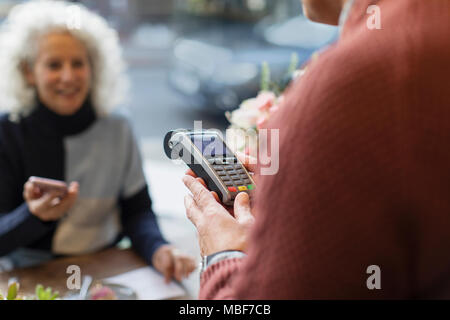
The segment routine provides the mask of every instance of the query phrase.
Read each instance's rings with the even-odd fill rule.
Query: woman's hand
[[[29,181],[24,184],[23,196],[31,213],[41,220],[46,222],[51,221],[55,221],[63,217],[68,210],[73,206],[78,196],[79,186],[77,182],[73,182],[69,185],[67,195],[62,199],[54,192],[43,193]]]
[[[152,263],[155,269],[164,275],[166,283],[169,283],[173,277],[180,282],[183,278],[187,277],[190,273],[196,269],[195,261],[192,257],[180,252],[179,250],[170,245],[162,245],[157,249],[153,255],[152,259]]]

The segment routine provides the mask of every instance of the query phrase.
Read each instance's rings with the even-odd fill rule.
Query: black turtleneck
[[[96,119],[95,111],[88,98],[86,101],[78,111],[72,115],[60,115],[52,111],[39,101],[37,106],[30,116],[24,119],[27,122],[31,122],[32,127],[46,134],[50,135],[67,136],[74,135],[82,132],[94,123]]]
[[[0,257],[22,247],[41,249],[51,251],[56,229],[59,228],[58,222],[43,222],[30,213],[23,197],[23,186],[30,176],[37,176],[66,181],[71,178],[66,176],[71,170],[65,166],[76,166],[76,174],[88,163],[87,173],[81,173],[80,178],[95,175],[94,180],[84,184],[85,189],[94,188],[94,193],[103,187],[107,198],[112,200],[117,195],[117,202],[120,207],[122,229],[123,233],[130,237],[135,248],[150,265],[153,252],[162,244],[167,243],[162,236],[151,208],[151,201],[145,181],[139,184],[139,191],[133,185],[134,181],[142,181],[142,163],[136,162],[135,151],[127,146],[136,144],[124,119],[101,120],[107,124],[98,131],[100,124],[92,104],[87,101],[75,114],[67,116],[58,115],[40,103],[29,116],[16,123],[9,120],[7,114],[0,117]],[[115,176],[123,177],[124,189],[137,190],[126,196],[119,196],[117,190],[112,192],[108,180],[108,175]],[[79,141],[84,139],[81,145],[77,144],[77,151],[68,154],[71,144],[75,140]],[[102,164],[90,158],[91,153],[102,156]],[[82,165],[77,164],[76,156],[83,152]],[[104,194],[100,197],[93,195],[95,201],[101,205]],[[129,172],[129,161],[134,162],[135,171]],[[84,148],[84,143],[88,144],[95,140],[94,147]],[[117,161],[126,161],[124,165],[117,166]],[[102,172],[97,180],[96,170]],[[120,141],[112,140],[115,134]],[[81,187],[83,182],[77,180]],[[99,181],[106,181],[98,185]],[[123,172],[119,172],[120,167]]]
[[[16,133],[17,137],[14,137],[14,143],[10,147],[20,146],[24,155],[20,160],[23,169],[18,171],[23,173],[19,180],[25,183],[29,176],[47,177],[53,179],[64,180],[65,164],[65,155],[63,142],[65,137],[78,134],[88,129],[96,120],[96,114],[91,104],[88,99],[75,114],[65,116],[57,114],[48,108],[39,101],[37,106],[31,114],[23,119],[18,123],[9,123],[10,129],[17,129],[10,131],[10,135]]]

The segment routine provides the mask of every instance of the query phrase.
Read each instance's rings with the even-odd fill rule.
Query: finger
[[[54,207],[53,202],[57,197],[57,195],[55,193],[51,192],[47,193],[46,193],[41,197],[35,200],[35,206],[36,210],[41,212],[44,211],[48,211],[52,209]]]
[[[211,191],[211,193],[218,203],[221,203],[221,201],[218,195],[215,191]]]
[[[190,257],[186,255],[183,255],[181,258],[182,263],[183,267],[182,272],[182,278],[187,278],[192,271],[191,272],[192,263]]]
[[[29,200],[27,199],[32,199],[33,191],[33,187],[32,183],[28,181],[24,184],[23,195],[24,199]]]
[[[24,190],[23,195],[26,200],[30,200],[39,198],[43,195],[42,194],[39,188],[35,186],[32,182],[28,181],[24,184]]]
[[[49,210],[48,214],[52,219],[56,220],[62,217],[74,204],[78,197],[79,188],[79,184],[76,182],[72,182],[69,186],[68,191],[65,197],[61,199],[59,194],[56,198],[51,201],[52,206]]]
[[[237,157],[247,169],[247,170],[252,172],[256,172],[257,168],[257,160],[256,158],[245,154],[238,151],[236,154]]]
[[[183,267],[182,274],[182,278],[187,278],[192,271],[191,270],[192,264],[191,260],[189,256],[183,255],[182,259]]]
[[[205,182],[202,178],[196,178],[196,180],[202,184],[206,189],[207,187],[207,186]]]
[[[78,182],[71,182],[68,186],[66,191],[64,195],[60,195],[60,197],[64,199],[66,198],[77,197],[79,192],[79,186]]]
[[[192,196],[188,195],[186,195],[184,199],[184,206],[185,204],[187,218],[197,227],[202,215],[200,210],[194,200]]]
[[[32,197],[36,199],[37,198],[41,197],[43,193],[41,189],[38,187],[34,186],[32,192]]]
[[[169,247],[167,245],[163,245],[158,249],[157,250],[154,254],[155,261],[153,261],[154,265],[154,266],[158,271],[162,273],[163,276],[166,284],[167,283],[172,279],[173,271],[173,262],[172,255],[171,255]]]
[[[184,272],[183,260],[182,259],[178,257],[175,257],[173,258],[174,262],[174,275],[176,280],[180,282],[182,280]]]
[[[175,258],[175,260],[178,260],[182,266],[181,277],[180,279],[187,277],[195,270],[197,266],[194,258],[186,254],[182,253],[179,249],[175,248],[173,249],[172,250],[173,255]]]
[[[165,283],[170,283],[171,279],[172,280],[174,273],[174,260],[171,254],[166,254],[164,260],[164,273]]]
[[[67,189],[67,192],[64,198],[63,198],[64,200],[69,199],[75,199],[78,197],[79,191],[79,184],[76,182],[71,182]]]
[[[214,201],[215,204],[216,202],[214,198],[211,194],[202,184],[192,177],[187,175],[186,174],[183,178],[183,182],[192,193],[194,199],[197,205],[201,208],[205,207],[213,201]]]
[[[71,184],[69,187],[67,194],[63,199],[62,198],[60,202],[57,206],[60,213],[62,211],[64,212],[68,211],[74,204],[78,197],[78,192],[79,192],[78,188],[78,184]]]
[[[236,219],[240,222],[246,222],[250,220],[253,220],[253,216],[251,212],[250,202],[249,195],[244,192],[240,192],[235,199],[234,204],[234,214]]]
[[[187,175],[189,175],[195,178],[197,178],[197,175],[191,170],[193,169],[189,169],[184,173]]]
[[[186,277],[188,277],[196,268],[196,264],[194,259],[189,256],[187,256],[186,259],[187,261],[186,266]]]
[[[180,276],[180,281],[184,278],[186,278],[189,274],[188,270],[189,268],[189,261],[186,256],[182,256],[181,258],[180,256],[181,265],[182,263],[182,268]]]
[[[71,182],[68,188],[68,192],[71,193],[78,193],[79,189],[79,183],[77,182]]]

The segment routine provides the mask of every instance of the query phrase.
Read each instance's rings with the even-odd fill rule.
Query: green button
[[[248,185],[248,188],[247,186],[248,190],[254,190],[255,186],[251,184],[252,185]]]

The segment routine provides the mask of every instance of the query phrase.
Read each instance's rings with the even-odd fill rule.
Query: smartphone
[[[204,180],[209,190],[214,191],[218,194],[223,203],[228,206],[232,206],[235,198],[239,192],[245,192],[251,195],[251,191],[255,189],[256,185],[252,177],[234,153],[231,151],[222,138],[220,133],[212,130],[207,130],[193,131],[182,129],[167,132],[164,142],[164,149],[167,156],[171,159],[182,159],[195,174]]]
[[[32,176],[29,180],[33,185],[34,187],[38,187],[42,193],[54,192],[55,193],[57,197],[61,198],[65,197],[68,191],[68,187],[66,183],[63,181],[45,178]]]

